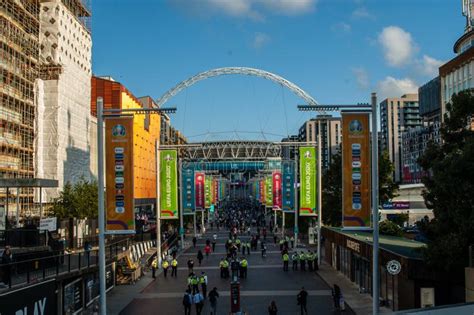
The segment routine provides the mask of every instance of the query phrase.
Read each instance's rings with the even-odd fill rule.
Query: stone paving
[[[281,257],[278,247],[273,244],[273,240],[268,237],[266,258],[261,257],[260,251],[252,252],[247,257],[249,263],[248,278],[240,280],[241,300],[242,311],[249,315],[267,314],[267,308],[271,301],[275,299],[278,309],[278,314],[300,314],[296,301],[296,296],[303,285],[308,292],[308,314],[339,314],[334,311],[330,287],[314,272],[291,271],[283,272]],[[132,301],[118,313],[125,315],[130,314],[164,314],[168,315],[183,314],[182,298],[187,285],[187,260],[192,257],[195,262],[194,272],[200,274],[203,270],[208,276],[208,292],[216,286],[220,295],[217,313],[221,315],[230,314],[230,279],[220,279],[218,264],[220,260],[225,254],[224,244],[229,233],[224,231],[216,232],[219,237],[216,252],[205,258],[199,267],[196,256],[198,249],[203,250],[206,238],[211,239],[214,231],[209,231],[203,237],[198,240],[196,248],[189,248],[178,257],[179,266],[177,278],[171,278],[169,272],[167,279],[160,273],[156,280],[150,281],[151,275],[146,275],[146,280],[140,286],[144,288],[138,293],[134,294]],[[209,308],[207,300],[202,314],[209,314]],[[343,314],[354,314],[348,307]],[[196,314],[194,307],[191,314]]]

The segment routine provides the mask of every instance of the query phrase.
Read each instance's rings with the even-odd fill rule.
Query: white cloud
[[[311,12],[315,9],[318,0],[201,0],[197,1],[187,0],[167,0],[173,5],[192,14],[202,16],[219,15],[242,18],[248,18],[254,20],[263,20],[266,14],[271,14],[288,15],[286,16],[305,14]]]
[[[365,68],[361,67],[354,67],[356,68],[352,68],[352,72],[356,79],[356,82],[359,88],[363,90],[365,90],[369,88],[370,83],[368,74]]]
[[[253,41],[252,46],[257,50],[261,49],[261,48],[270,42],[271,38],[267,34],[258,32],[257,34],[256,32]]]
[[[369,18],[369,19],[373,18],[372,14],[370,14],[368,10],[364,7],[360,7],[356,9],[352,12],[352,17],[355,18],[360,19]]]
[[[416,43],[413,40],[411,34],[407,32],[401,28],[397,26],[388,26],[383,29],[378,38],[378,42],[382,45],[383,50],[385,59],[390,66],[399,67],[408,64],[411,60],[412,56],[416,53],[417,49]]]
[[[417,61],[417,65],[416,67],[419,73],[426,76],[432,77],[437,76],[439,72],[439,68],[443,63],[443,61],[439,60],[438,60],[427,55],[424,55],[422,59]]]
[[[389,76],[387,76],[384,80],[380,81],[377,85],[377,91],[379,100],[383,100],[387,98],[394,97],[399,97],[404,94],[411,93],[417,93],[418,89],[418,85],[413,80],[409,78],[399,79]]]
[[[352,29],[351,25],[344,22],[340,22],[332,26],[332,30],[336,32],[345,33],[350,33]]]

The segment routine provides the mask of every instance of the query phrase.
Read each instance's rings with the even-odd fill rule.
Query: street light
[[[98,155],[97,159],[98,165],[98,209],[99,239],[99,288],[100,313],[103,315],[107,314],[106,301],[106,292],[105,249],[105,236],[107,233],[105,230],[105,221],[104,184],[104,133],[103,128],[104,118],[109,117],[118,117],[124,114],[151,114],[172,113],[176,112],[176,108],[148,108],[126,109],[103,109],[103,97],[97,97],[97,135]],[[157,247],[158,251],[161,251],[160,240],[161,236],[157,229]],[[157,187],[159,184],[159,168],[157,168]],[[157,211],[159,208],[159,201],[157,195]],[[157,149],[158,151],[159,141],[156,141]],[[160,222],[157,222],[157,227],[159,226]]]

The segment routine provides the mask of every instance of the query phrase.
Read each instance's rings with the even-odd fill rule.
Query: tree
[[[340,226],[342,219],[342,157],[340,153],[333,155],[329,170],[324,171],[322,178],[323,184],[322,188],[323,220],[325,224],[333,226]],[[394,183],[392,175],[393,173],[394,167],[389,158],[388,152],[384,150],[379,156],[379,190],[380,202],[384,202],[396,196],[398,185]]]
[[[427,207],[433,210],[435,218],[431,221],[420,224],[430,241],[425,251],[425,258],[430,265],[438,270],[453,271],[459,271],[468,264],[468,246],[474,243],[474,133],[469,127],[474,116],[474,94],[470,91],[464,91],[452,97],[451,103],[446,105],[449,115],[445,115],[445,120],[440,131],[444,143],[439,144],[431,142],[418,162],[429,175],[423,179],[426,189],[424,193],[424,197]]]
[[[52,206],[50,210],[53,215],[61,219],[64,218],[96,218],[98,214],[98,189],[97,182],[94,181],[90,182],[82,178],[72,186],[69,182],[64,185],[63,191],[61,191],[59,197],[53,200]]]
[[[383,220],[379,225],[379,233],[383,235],[398,236],[403,236],[403,231],[400,226],[396,224],[396,223],[389,220]]]

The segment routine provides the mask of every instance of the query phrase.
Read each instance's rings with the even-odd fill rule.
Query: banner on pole
[[[294,200],[295,202],[295,181],[294,164],[287,161],[287,163],[284,163],[282,177],[282,208],[284,212],[294,213],[295,209]]]
[[[204,210],[205,204],[205,188],[204,190],[205,183],[204,185],[205,179],[205,174],[202,172],[196,172],[195,175],[195,210],[200,211]]]
[[[211,204],[212,194],[212,186],[211,188],[212,182],[212,177],[208,175],[205,178],[205,184],[204,182],[205,188],[204,186],[205,192],[205,207],[206,209],[210,208]]]
[[[273,181],[272,180],[273,192],[273,210],[281,210],[282,208],[282,179],[281,172],[279,171],[274,171],[272,175]]]
[[[272,182],[273,180],[272,175],[265,177],[265,186],[266,190],[265,194],[266,204],[267,207],[273,207],[273,187]]]
[[[317,216],[316,206],[317,196],[316,183],[317,185],[316,155],[316,151],[314,147],[299,147],[300,169],[300,203],[299,216]]]
[[[262,179],[258,182],[260,183],[259,188],[260,194],[259,192],[260,198],[260,202],[262,205],[266,203],[266,195],[265,197],[266,189],[266,183],[264,179]]]
[[[161,219],[178,219],[178,208],[177,165],[177,150],[162,150],[160,154],[160,205]]]
[[[342,112],[342,148],[343,180],[343,228],[370,228],[370,166],[369,113],[356,113]]]
[[[133,116],[122,117],[106,118],[105,143],[106,157],[105,155],[106,167],[106,231],[115,233],[135,231],[134,201],[133,148]]]
[[[182,187],[181,192],[182,190],[183,210],[184,215],[188,214],[192,214],[195,210],[195,193],[194,188],[195,190],[194,179],[194,172],[193,168],[182,167]]]

